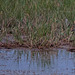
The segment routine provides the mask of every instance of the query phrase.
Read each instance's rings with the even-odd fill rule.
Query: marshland
[[[69,1],[62,0],[64,1],[60,0],[60,1],[58,0],[54,1],[56,0],[46,0],[48,1],[44,0],[43,1],[41,0],[37,1],[37,0],[8,0],[4,1],[6,0],[0,0],[0,35],[1,33],[0,38],[1,41],[2,39],[2,38],[8,34],[12,34],[16,42],[22,44],[28,44],[28,47],[43,46],[43,47],[46,46],[50,46],[52,44],[56,44],[61,40],[66,39],[64,40],[75,42],[75,35],[74,37],[75,29],[75,1],[73,0],[67,0]],[[25,37],[23,40],[21,37],[21,36]]]
[[[64,74],[70,75],[74,75],[75,68],[74,65],[75,44],[75,0],[0,0],[0,74],[3,75],[42,75],[66,75]],[[12,65],[14,66],[11,66]]]

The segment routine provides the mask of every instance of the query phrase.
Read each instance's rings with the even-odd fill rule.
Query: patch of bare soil
[[[75,52],[75,44],[74,46],[73,42],[69,41],[69,42],[66,40],[61,40],[60,45],[57,47],[64,49],[65,49],[71,52]]]

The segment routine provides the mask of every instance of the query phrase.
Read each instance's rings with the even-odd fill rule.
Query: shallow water
[[[38,50],[36,49],[32,50],[21,48],[17,48],[15,49],[0,49],[0,75],[75,75],[75,52],[70,52],[65,50],[65,49],[49,50]]]

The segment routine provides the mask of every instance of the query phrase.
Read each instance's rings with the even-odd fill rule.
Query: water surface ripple
[[[38,49],[32,50],[20,48],[16,48],[18,49],[0,49],[0,75],[75,75],[75,52],[70,52],[64,49],[52,50],[36,50]]]

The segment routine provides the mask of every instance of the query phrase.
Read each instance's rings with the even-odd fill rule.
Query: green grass
[[[26,41],[28,41],[32,44],[30,45],[36,45],[41,44],[39,45],[44,45],[48,42],[50,43],[57,42],[61,39],[67,38],[68,36],[68,40],[70,40],[75,37],[73,35],[71,32],[71,27],[73,26],[75,19],[75,0],[0,0],[0,26],[1,30],[0,33],[4,34],[4,33],[8,34],[11,31],[14,36],[15,36],[18,41],[21,40],[20,37],[22,35],[28,36],[29,38],[30,39]],[[65,21],[67,18],[68,22],[65,22]],[[73,39],[74,40],[75,42],[75,39]]]

